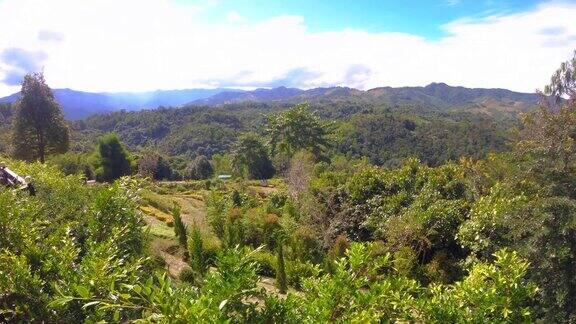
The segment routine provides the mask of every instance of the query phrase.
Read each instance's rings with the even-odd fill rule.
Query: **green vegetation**
[[[45,82],[44,76],[40,73],[26,75],[22,84],[21,94],[21,98],[16,105],[13,120],[13,132],[12,139],[13,153],[15,157],[29,161],[38,160],[43,163],[48,155],[67,152],[69,146],[69,131],[65,121],[61,108],[55,100],[54,96],[50,89]]]
[[[174,223],[174,229],[175,235],[178,239],[180,245],[186,248],[187,248],[188,244],[187,235],[188,235],[186,226],[182,220],[181,216],[180,207],[176,204],[175,203],[172,212],[172,216]]]
[[[245,174],[254,179],[269,179],[274,175],[275,171],[268,154],[267,149],[255,134],[247,133],[240,137],[234,149],[233,156],[233,163],[238,174]]]
[[[172,173],[171,167],[167,160],[162,156],[153,152],[142,152],[138,158],[138,174],[144,177],[148,177],[157,180],[165,180],[170,179],[174,176]]]
[[[99,140],[96,153],[97,155],[97,160],[96,179],[100,181],[113,181],[125,175],[129,175],[131,172],[131,161],[128,154],[116,135],[112,133],[102,136]]]
[[[576,59],[561,66],[546,93],[558,100],[542,100],[542,107],[523,116],[513,138],[495,132],[508,122],[470,115],[432,114],[361,107],[364,112],[330,125],[303,105],[275,111],[257,121],[271,128],[260,133],[248,133],[241,124],[250,110],[205,112],[201,107],[138,113],[142,116],[185,115],[193,109],[209,123],[184,126],[230,137],[230,143],[211,136],[210,144],[185,150],[190,156],[152,157],[140,155],[138,173],[144,177],[120,177],[135,171],[128,153],[115,135],[105,135],[94,154],[69,154],[51,157],[45,164],[6,160],[11,168],[36,180],[37,196],[1,186],[0,195],[0,322],[250,322],[263,323],[370,322],[512,323],[523,322],[576,322],[576,186],[576,111]],[[168,160],[175,170],[194,169],[196,181],[155,181],[154,171]],[[416,148],[418,155],[394,150],[410,146],[405,139],[432,136],[431,143],[450,141],[450,148]],[[224,181],[204,172],[209,166],[219,172],[235,170],[234,178]],[[86,166],[96,168],[96,179],[109,181],[85,186]],[[88,123],[103,122],[109,118],[132,119],[130,112],[89,119]],[[462,154],[469,149],[455,144],[470,140],[470,149],[482,147],[482,156]],[[505,138],[511,141],[503,153],[493,147]],[[333,105],[329,114],[345,114],[344,106]],[[445,135],[446,130],[465,137]],[[166,129],[163,137],[176,136]],[[267,183],[257,181],[275,176]]]
[[[269,117],[266,130],[270,138],[270,143],[272,154],[279,153],[290,156],[301,150],[308,150],[313,153],[316,158],[318,158],[325,153],[329,145],[327,139],[328,130],[326,125],[316,116],[308,111],[308,105],[301,104],[284,112],[277,115],[273,115]]]
[[[277,263],[276,278],[278,286],[279,292],[279,293],[284,294],[286,293],[287,289],[286,272],[285,268],[285,264],[283,250],[283,246],[280,242],[277,247]]]
[[[214,172],[212,165],[205,155],[200,155],[193,160],[188,167],[186,174],[189,179],[199,180],[203,179],[207,179],[213,176]]]

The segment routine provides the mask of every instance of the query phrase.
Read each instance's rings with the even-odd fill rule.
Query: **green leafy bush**
[[[260,251],[252,254],[252,257],[258,266],[258,274],[263,276],[272,277],[276,276],[277,261],[275,255],[269,252],[264,251]]]

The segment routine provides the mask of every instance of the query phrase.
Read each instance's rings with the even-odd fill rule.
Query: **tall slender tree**
[[[280,241],[277,248],[277,268],[276,275],[277,285],[278,289],[281,294],[285,294],[287,291],[287,281],[286,276],[285,263],[283,251],[283,245],[282,241]]]
[[[22,84],[20,101],[17,101],[13,124],[12,144],[14,157],[30,161],[37,160],[43,163],[47,155],[66,152],[69,148],[69,130],[61,109],[54,96],[51,90],[46,83],[42,73],[33,73],[25,76]]]

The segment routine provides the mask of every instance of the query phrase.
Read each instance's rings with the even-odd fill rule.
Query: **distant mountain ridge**
[[[135,93],[128,92],[118,93],[94,93],[77,91],[69,89],[53,89],[57,100],[63,107],[66,117],[70,119],[80,119],[93,114],[104,113],[124,109],[129,110],[152,109],[161,106],[169,106],[176,107],[190,105],[216,106],[244,102],[261,102],[293,104],[303,102],[317,102],[321,103],[342,102],[390,105],[409,105],[441,110],[465,110],[473,112],[496,113],[515,113],[529,110],[537,104],[539,97],[534,93],[523,93],[502,89],[468,88],[448,85],[444,83],[433,83],[423,87],[380,87],[364,91],[352,88],[342,87],[316,88],[307,90],[283,87],[268,89],[261,88],[251,91],[224,88],[214,89],[160,90],[159,91]],[[0,98],[0,102],[12,102],[18,99],[19,93],[6,97]]]
[[[172,90],[161,90],[146,92],[111,92],[97,93],[78,91],[70,89],[52,89],[56,99],[63,108],[66,118],[74,120],[84,118],[90,115],[115,111],[123,109],[130,110],[152,109],[161,106],[180,106],[192,101],[212,96],[224,91],[235,92],[239,92],[243,90],[217,88],[219,89],[194,89]],[[0,102],[13,102],[19,99],[20,93],[16,93],[0,99]]]
[[[258,89],[254,91],[238,92],[223,92],[211,97],[198,100],[190,104],[209,105],[213,106],[248,101],[263,102],[272,101],[287,102],[318,101],[323,102],[328,101],[351,100],[375,104],[404,105],[419,105],[439,109],[459,108],[464,109],[473,109],[485,106],[487,108],[496,106],[518,110],[526,110],[538,103],[539,96],[534,93],[523,93],[502,89],[467,88],[450,86],[444,83],[433,83],[423,87],[380,87],[364,91],[347,87],[317,88],[306,90],[282,87],[271,89]]]

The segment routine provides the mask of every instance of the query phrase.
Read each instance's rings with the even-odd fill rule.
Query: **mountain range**
[[[152,109],[162,106],[170,106],[175,107],[189,105],[215,106],[243,102],[274,102],[290,104],[304,102],[317,102],[322,103],[343,102],[390,105],[408,105],[440,110],[450,110],[454,109],[492,113],[514,113],[528,110],[537,104],[539,97],[534,93],[523,93],[502,89],[491,89],[456,87],[441,83],[433,83],[423,87],[380,87],[364,91],[345,87],[316,88],[307,90],[282,87],[249,91],[222,88],[212,89],[162,90],[148,92],[91,93],[66,89],[53,89],[56,99],[61,105],[68,120],[81,119],[90,115],[115,111],[123,109],[128,110]],[[14,102],[19,98],[19,92],[8,97],[0,98],[0,102]]]
[[[62,107],[65,115],[68,119],[75,120],[84,118],[90,115],[115,111],[124,109],[129,110],[153,109],[162,106],[170,106],[177,107],[198,99],[210,97],[221,92],[226,91],[232,93],[242,90],[224,89],[195,89],[173,90],[161,90],[146,92],[110,92],[98,93],[78,91],[70,89],[52,89],[55,97]],[[5,102],[14,102],[20,97],[20,93],[16,93],[6,97],[0,98],[0,103]]]
[[[255,102],[280,102],[284,103],[315,102],[321,103],[342,102],[389,105],[400,105],[417,106],[439,110],[449,110],[453,109],[494,113],[509,113],[526,111],[538,104],[539,96],[535,93],[523,93],[502,89],[467,88],[450,86],[444,83],[432,83],[424,87],[380,87],[364,91],[352,88],[342,87],[318,88],[307,90],[281,87],[272,89],[259,89],[252,91],[237,92],[225,91],[212,96],[191,102],[191,104],[213,106],[250,101]]]

